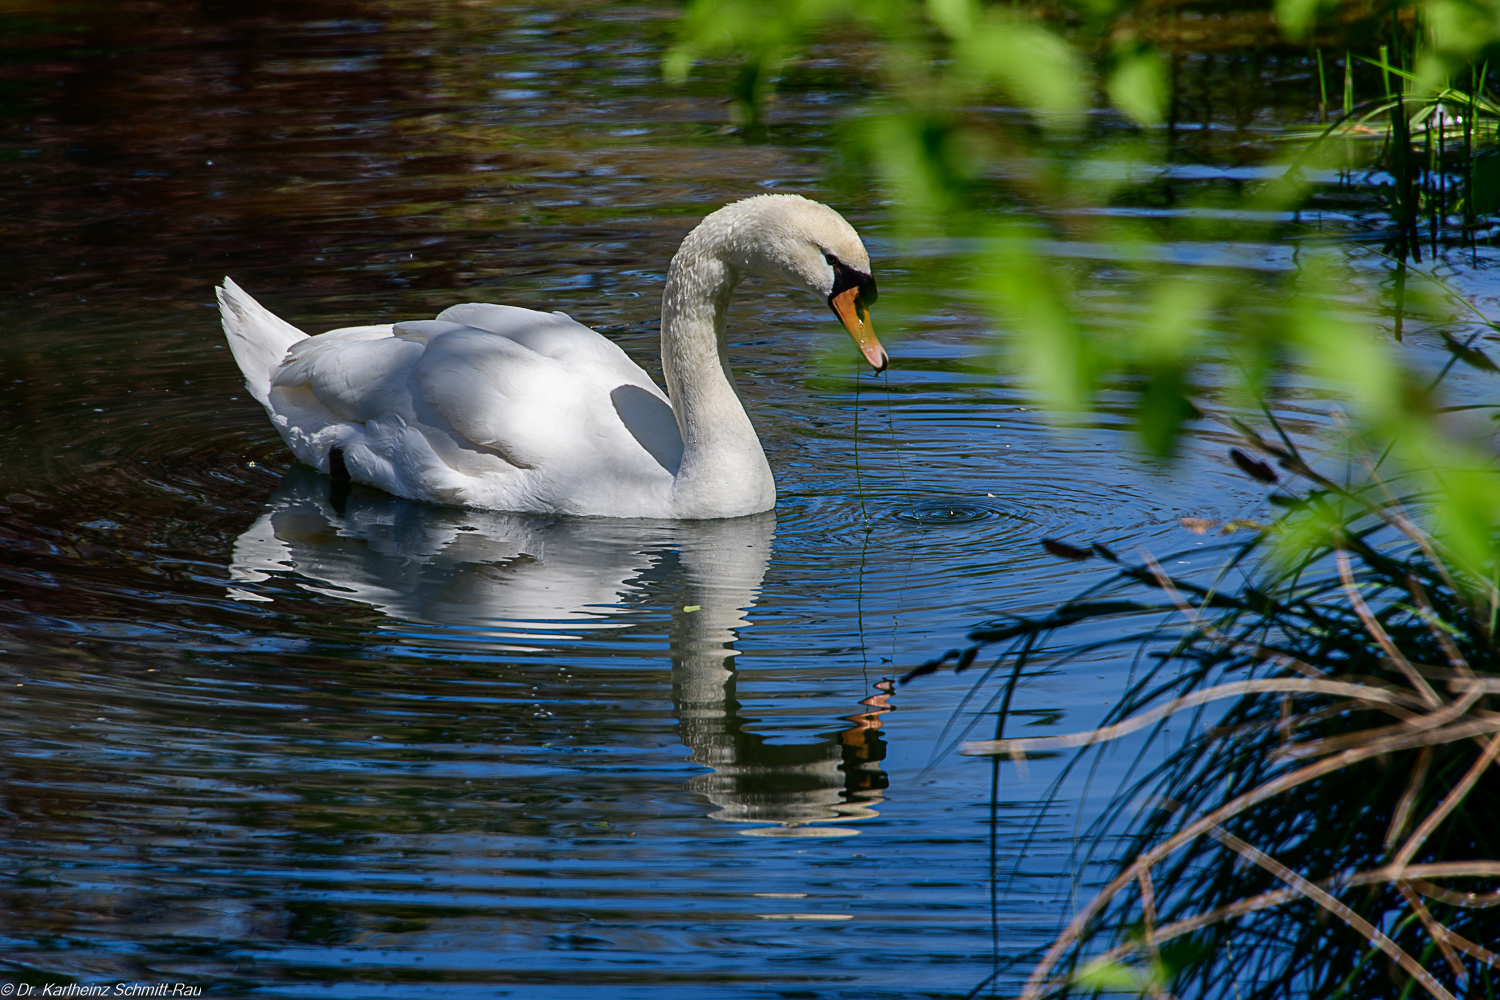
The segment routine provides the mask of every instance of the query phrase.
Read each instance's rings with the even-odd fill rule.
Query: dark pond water
[[[895,362],[883,379],[859,371],[822,305],[770,287],[745,287],[731,314],[732,358],[782,491],[775,514],[710,524],[545,519],[429,507],[358,490],[336,509],[324,478],[294,467],[223,348],[210,288],[225,273],[304,329],[431,315],[458,300],[559,308],[608,334],[652,372],[660,284],[675,244],[708,209],[762,190],[797,191],[831,201],[867,234],[884,292],[941,272],[941,246],[914,258],[885,238],[875,195],[823,187],[834,121],[858,99],[858,79],[815,59],[779,102],[765,143],[731,135],[716,79],[667,88],[656,69],[674,8],[581,2],[528,6],[481,2],[54,5],[0,2],[0,499],[0,967],[10,982],[192,982],[221,995],[368,997],[962,997],[994,967],[1048,939],[1075,898],[1069,859],[1081,807],[1040,810],[1044,768],[1005,779],[997,845],[1008,866],[1037,823],[1020,875],[991,910],[988,763],[945,754],[964,729],[966,681],[936,676],[891,693],[885,680],[961,641],[965,628],[998,612],[1040,609],[1093,579],[1038,547],[1042,536],[1097,538],[1209,563],[1177,518],[1254,516],[1264,497],[1205,435],[1171,468],[1142,462],[1121,419],[1059,434],[994,361],[995,336],[958,304],[882,327]],[[1023,706],[1047,732],[1086,726],[1108,705],[1128,664],[1105,661],[1034,681]],[[1236,162],[1282,119],[1203,108],[1229,139],[1184,132],[1186,160]],[[1280,249],[1214,243],[1193,251],[1275,266]]]

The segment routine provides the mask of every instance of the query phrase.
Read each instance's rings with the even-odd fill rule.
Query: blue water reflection
[[[775,531],[775,512],[727,520],[696,522],[551,517],[431,506],[357,487],[351,490],[303,466],[286,475],[261,517],[234,542],[230,596],[242,601],[271,601],[247,588],[282,573],[312,593],[369,604],[398,619],[454,627],[449,640],[485,652],[543,652],[598,629],[629,628],[632,605],[648,599],[652,579],[674,574],[684,596],[672,609],[668,635],[673,712],[691,760],[712,770],[687,784],[713,804],[712,819],[760,826],[741,832],[756,836],[852,836],[858,829],[820,825],[875,817],[887,779],[879,767],[886,751],[879,733],[886,694],[873,694],[869,711],[851,717],[849,728],[813,741],[776,742],[748,729],[736,698],[735,643],[761,588]]]

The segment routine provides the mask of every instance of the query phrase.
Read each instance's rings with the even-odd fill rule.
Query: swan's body
[[[248,386],[299,460],[313,467],[411,499],[500,510],[627,517],[716,518],[756,513],[775,507],[775,482],[726,364],[724,319],[732,289],[748,274],[788,280],[828,300],[873,364],[884,368],[885,357],[868,326],[863,305],[874,298],[867,255],[855,231],[833,210],[795,195],[748,198],[712,214],[689,235],[673,260],[663,297],[661,339],[668,396],[613,343],[565,315],[498,305],[470,304],[448,308],[435,320],[339,329],[311,338],[268,312],[228,278],[218,293],[225,331]]]

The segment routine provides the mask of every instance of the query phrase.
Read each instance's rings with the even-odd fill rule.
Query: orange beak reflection
[[[868,311],[859,297],[859,288],[851,287],[831,297],[830,304],[864,357],[877,372],[885,370],[889,362],[887,355],[874,333]]]

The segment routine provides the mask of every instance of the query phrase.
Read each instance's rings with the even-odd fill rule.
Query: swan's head
[[[759,195],[727,206],[705,220],[725,222],[727,231],[722,234],[729,262],[743,273],[787,282],[807,290],[829,304],[868,362],[879,372],[887,367],[889,358],[873,332],[868,307],[875,302],[877,292],[866,250],[854,228],[832,208],[797,195]]]

